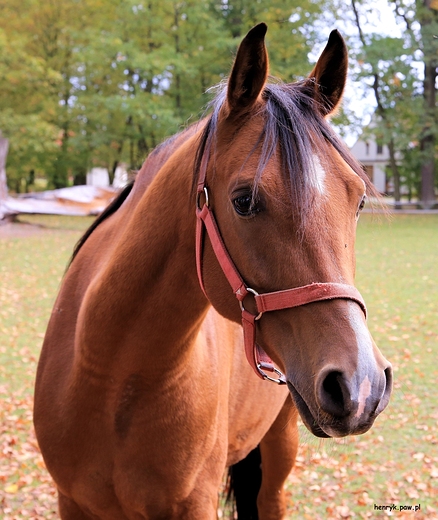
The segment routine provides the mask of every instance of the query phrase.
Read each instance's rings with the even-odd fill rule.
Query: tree
[[[19,23],[25,20],[11,2],[11,6],[1,4],[0,17],[9,22],[0,28],[0,128],[9,141],[8,170],[8,181],[11,188],[21,191],[22,187],[28,187],[32,180],[33,171],[46,171],[56,147],[55,143],[58,136],[58,128],[47,121],[47,117],[55,110],[56,103],[52,104],[48,101],[55,92],[55,87],[60,80],[59,74],[47,66],[43,60],[28,53],[26,47],[30,37]]]
[[[401,185],[408,182],[410,193],[418,183],[414,179],[418,168],[421,188],[418,194],[424,208],[431,207],[434,203],[434,174],[436,136],[438,129],[436,119],[436,71],[438,52],[438,19],[434,4],[428,0],[393,0],[388,3],[393,9],[393,13],[401,28],[399,36],[383,35],[376,31],[364,31],[368,16],[375,7],[361,0],[351,0],[353,22],[357,32],[358,44],[353,45],[356,49],[354,74],[356,79],[364,83],[373,91],[376,103],[376,115],[381,123],[371,130],[379,143],[387,145],[390,153],[390,166],[394,184],[394,192],[396,207],[400,207]],[[423,63],[424,77],[419,72],[419,63]],[[415,170],[408,173],[408,167]]]
[[[269,49],[271,75],[276,76],[287,82],[291,82],[303,77],[309,69],[309,55],[318,39],[318,32],[315,27],[315,22],[319,19],[326,8],[331,2],[326,1],[316,2],[273,0],[228,0],[214,3],[224,18],[225,28],[235,40],[235,46],[251,27],[262,21],[268,24],[267,44]]]
[[[205,90],[223,79],[230,67],[233,53],[241,38],[251,26],[263,20],[269,24],[268,43],[270,50],[272,74],[291,82],[310,69],[307,56],[313,44],[312,26],[328,2],[316,2],[268,0],[106,0],[103,9],[101,0],[48,0],[42,4],[39,0],[4,0],[0,5],[0,18],[8,21],[0,31],[0,86],[3,95],[0,104],[0,126],[10,140],[9,171],[13,177],[11,182],[17,190],[26,189],[33,174],[44,173],[54,187],[84,182],[86,172],[93,166],[106,166],[112,176],[120,163],[124,162],[133,170],[138,169],[149,151],[178,128],[196,120],[206,103]]]
[[[51,173],[59,148],[57,140],[59,128],[44,121],[38,114],[23,115],[17,114],[11,109],[0,111],[0,126],[5,134],[12,137],[9,143],[9,150],[7,172],[8,186],[16,192],[29,191],[35,180],[35,173],[39,171]]]
[[[434,182],[435,172],[435,147],[437,139],[436,86],[438,59],[438,14],[436,2],[429,0],[416,1],[416,9],[417,19],[420,25],[421,44],[421,48],[423,56],[424,66],[423,96],[424,102],[424,124],[421,139],[421,149],[423,153],[423,159],[421,165],[421,198],[424,208],[430,208],[434,204],[435,198]],[[407,20],[406,15],[403,19]]]

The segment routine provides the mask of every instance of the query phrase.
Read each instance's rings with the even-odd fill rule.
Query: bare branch
[[[381,101],[380,90],[380,84],[378,72],[376,69],[375,65],[371,63],[371,67],[373,80],[373,84],[372,86],[374,93],[377,105],[377,111],[384,121],[386,118],[385,109]],[[356,26],[358,30],[360,40],[364,48],[364,52],[366,52],[367,45],[364,36],[356,3],[356,0],[351,0],[354,14],[355,18]]]

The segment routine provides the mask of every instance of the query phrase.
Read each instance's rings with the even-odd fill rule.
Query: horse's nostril
[[[384,370],[385,380],[386,378],[386,383],[385,394],[392,390],[392,366],[390,366]]]
[[[338,371],[330,371],[323,377],[319,389],[319,399],[321,408],[326,412],[334,416],[343,417],[349,414],[351,410],[351,399],[349,387],[342,373]]]
[[[327,395],[328,394],[333,401],[342,405],[343,403],[343,396],[341,388],[338,379],[342,375],[338,372],[330,372],[326,377],[323,382],[323,388]]]
[[[392,390],[392,383],[393,379],[392,370],[392,366],[388,366],[384,371],[385,381],[385,388],[382,396],[375,411],[377,416],[387,405],[389,401]]]

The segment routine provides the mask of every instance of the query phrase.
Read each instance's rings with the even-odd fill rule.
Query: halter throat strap
[[[248,362],[259,377],[281,384],[286,384],[286,378],[275,366],[271,359],[256,342],[256,322],[262,317],[263,313],[302,306],[309,303],[337,299],[346,299],[354,301],[360,306],[366,317],[367,313],[365,302],[357,289],[350,285],[339,283],[314,283],[296,288],[260,294],[246,285],[230,256],[222,238],[213,213],[209,205],[208,191],[205,185],[205,172],[198,185],[196,209],[197,220],[196,233],[196,256],[197,272],[200,285],[207,298],[203,280],[202,269],[203,242],[205,229],[217,259],[241,307],[245,351]],[[255,315],[244,308],[244,299],[251,294],[254,298],[256,312]],[[266,371],[270,372],[274,377],[269,376]],[[200,205],[201,198],[205,201]]]

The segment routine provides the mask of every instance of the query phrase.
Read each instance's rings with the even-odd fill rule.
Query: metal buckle
[[[199,211],[202,209],[200,205],[200,197],[202,194],[203,193],[205,196],[205,200],[204,205],[208,207],[209,207],[209,199],[207,187],[204,186],[203,188],[203,192],[200,192],[197,193],[196,206]]]
[[[286,380],[284,374],[278,369],[275,366],[269,367],[269,370],[273,370],[278,377],[279,378],[275,378],[271,377],[262,370],[262,368],[266,368],[266,366],[262,363],[257,363],[257,369],[264,379],[270,381],[279,385],[284,385],[286,384]]]
[[[259,296],[259,293],[256,291],[248,287],[246,287],[246,291],[254,295],[255,296]],[[245,309],[243,303],[243,301],[239,300],[239,303],[242,313]],[[256,321],[260,319],[263,314],[263,312],[259,312],[259,314],[254,318],[255,320]]]

